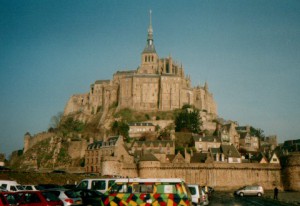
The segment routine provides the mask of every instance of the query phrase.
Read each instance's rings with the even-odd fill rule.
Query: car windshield
[[[76,193],[70,190],[66,191],[65,192],[66,196],[70,198],[75,198],[79,197]]]
[[[50,192],[42,192],[42,194],[45,198],[47,202],[55,201],[59,201],[61,200],[52,193]]]

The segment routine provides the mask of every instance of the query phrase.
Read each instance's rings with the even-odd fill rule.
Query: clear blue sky
[[[149,1],[97,0],[28,0],[24,1],[14,0],[0,0],[0,115],[0,152],[8,155],[14,150],[23,149],[23,137],[26,132],[34,134],[47,130],[50,124],[51,117],[64,110],[65,105],[72,94],[88,92],[90,84],[99,79],[111,79],[116,70],[136,69],[140,63],[140,55],[146,45],[147,31],[149,20],[149,12],[151,8],[156,51],[161,58],[170,55],[184,66],[186,74],[190,74],[193,85],[202,84],[207,81],[217,103],[219,116],[228,119],[237,121],[242,125],[250,125],[264,130],[266,135],[277,134],[279,142],[290,139],[299,139],[300,111],[300,0],[271,1],[215,0],[167,1],[153,0]]]

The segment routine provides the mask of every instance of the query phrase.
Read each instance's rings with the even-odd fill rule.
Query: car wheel
[[[239,195],[239,196],[243,197],[244,195],[244,193],[242,191]]]
[[[262,196],[262,193],[258,193],[257,196],[260,197]]]

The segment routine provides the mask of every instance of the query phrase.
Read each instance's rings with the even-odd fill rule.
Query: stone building
[[[210,149],[211,157],[212,157],[214,161],[218,162],[235,163],[242,163],[242,159],[241,156],[237,150],[234,145],[230,144],[220,144],[222,145],[218,148],[212,148]]]
[[[258,151],[259,149],[259,138],[254,136],[251,136],[250,133],[246,132],[247,133],[241,133],[240,136],[240,141],[239,139],[240,144],[239,144],[241,149],[244,149],[249,152],[254,151]]]
[[[216,136],[208,136],[194,135],[193,138],[195,143],[195,147],[196,151],[203,152],[203,153],[207,153],[209,152],[211,148],[219,148],[221,144],[221,138]]]
[[[136,123],[129,123],[129,136],[132,138],[138,138],[142,136],[143,134],[148,133],[155,134],[155,125],[151,124],[153,123],[143,122],[138,122]]]
[[[97,141],[88,145],[85,155],[85,171],[88,173],[101,173],[105,172],[105,171],[111,175],[116,175],[116,170],[119,175],[121,168],[120,161],[123,165],[127,163],[129,164],[134,162],[134,158],[128,152],[122,136],[118,136],[114,137],[109,137],[107,141]],[[104,164],[108,162],[110,162],[109,167]]]
[[[186,76],[183,65],[176,62],[171,56],[164,58],[160,58],[157,53],[154,44],[152,24],[150,15],[150,23],[148,29],[147,42],[145,47],[141,54],[141,62],[136,70],[118,71],[114,74],[112,80],[97,80],[92,84],[88,93],[84,94],[73,95],[69,100],[64,111],[64,115],[80,112],[82,120],[89,120],[88,116],[95,114],[98,110],[103,109],[104,113],[111,105],[116,104],[118,109],[129,108],[139,111],[168,111],[179,108],[186,104],[193,105],[200,110],[204,110],[208,113],[217,115],[217,106],[212,95],[209,91],[207,82],[204,86],[200,86],[193,87],[189,76]]]
[[[129,153],[136,156],[136,154],[139,154],[143,152],[146,153],[146,152],[153,153],[159,153],[169,155],[174,155],[175,153],[175,142],[171,140],[157,140],[153,141],[135,141],[133,142],[129,151]]]

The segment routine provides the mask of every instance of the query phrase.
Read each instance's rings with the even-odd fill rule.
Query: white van
[[[89,189],[96,190],[102,193],[106,192],[109,187],[115,182],[116,178],[96,178],[94,179],[84,179],[80,182],[79,183],[76,188],[81,189]]]
[[[1,186],[7,190],[8,191],[16,192],[17,191],[22,191],[25,189],[22,186],[15,181],[7,180],[0,180],[0,186]]]
[[[197,184],[188,184],[188,187],[190,191],[192,199],[192,202],[193,206],[206,205],[208,205],[209,204],[208,195],[206,194],[205,193],[201,186]]]

